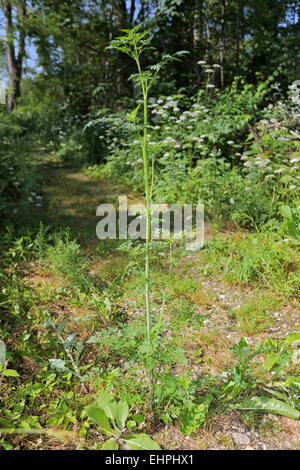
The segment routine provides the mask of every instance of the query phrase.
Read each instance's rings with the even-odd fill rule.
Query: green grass
[[[118,399],[126,399],[134,413],[143,413],[147,422],[147,433],[156,433],[158,442],[168,448],[167,430],[172,429],[174,446],[178,447],[183,440],[177,424],[186,407],[207,391],[217,395],[224,384],[224,373],[232,370],[234,358],[232,349],[234,337],[251,336],[254,348],[257,341],[272,335],[268,330],[275,325],[274,312],[287,310],[289,328],[294,328],[295,310],[292,305],[297,289],[297,252],[291,244],[280,245],[275,235],[255,234],[239,231],[218,235],[200,251],[189,255],[179,246],[174,249],[171,272],[169,269],[169,244],[152,246],[153,272],[151,288],[153,313],[157,326],[157,344],[151,364],[155,371],[156,416],[150,411],[146,370],[149,365],[148,349],[144,341],[144,324],[143,245],[138,243],[121,245],[115,241],[99,242],[93,238],[97,220],[93,212],[98,200],[92,193],[102,194],[107,190],[99,182],[85,195],[86,183],[82,175],[60,168],[56,175],[49,173],[48,198],[56,201],[45,212],[46,223],[38,236],[34,232],[14,240],[12,234],[3,239],[2,271],[1,276],[0,305],[2,319],[0,337],[7,344],[9,367],[18,371],[20,377],[7,377],[2,381],[1,396],[0,427],[29,427],[37,430],[54,427],[63,432],[76,432],[75,438],[67,437],[67,444],[60,444],[52,436],[0,436],[0,443],[8,448],[42,448],[99,448],[99,440],[83,411],[95,398],[97,391],[110,389]],[[66,319],[64,338],[76,333],[77,341],[85,341],[94,336],[99,337],[99,343],[85,343],[79,372],[85,376],[84,387],[73,373],[52,370],[48,359],[69,360],[53,329],[44,327],[49,320],[57,324]],[[232,410],[222,401],[211,408],[205,432],[214,434],[214,421],[223,410],[230,422]],[[268,384],[272,377],[257,362],[252,370],[256,378]],[[190,436],[191,446],[199,446],[199,435],[202,447],[208,446],[202,427]],[[239,293],[243,299],[240,309],[226,310],[219,292],[226,292],[226,306],[239,298]],[[244,373],[242,394],[252,394],[252,385],[247,382],[249,376]],[[296,365],[289,364],[282,373],[283,379],[296,372]],[[106,202],[116,201],[116,186],[112,195],[106,194]],[[160,316],[164,297],[166,301],[162,320]],[[66,222],[70,222],[70,230],[65,229]],[[204,329],[201,324],[207,318]],[[285,335],[283,328],[278,334]]]
[[[254,287],[259,285],[269,288],[275,292],[279,291],[285,298],[299,298],[300,294],[300,258],[299,253],[291,241],[284,241],[275,233],[253,233],[237,232],[229,235],[226,240],[217,237],[208,242],[203,251],[199,257],[199,272],[205,276],[220,275],[231,283],[241,285],[248,285]]]
[[[244,333],[250,335],[266,331],[273,325],[272,313],[283,305],[282,299],[272,297],[269,292],[257,292],[238,309],[232,312],[232,317],[237,320],[239,329]]]

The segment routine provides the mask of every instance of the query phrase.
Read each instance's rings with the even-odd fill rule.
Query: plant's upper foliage
[[[118,37],[110,42],[108,49],[116,49],[121,51],[125,53],[135,60],[140,56],[142,52],[151,49],[150,42],[150,30],[140,31],[141,25],[138,25],[132,29],[127,29],[121,30],[126,33],[126,35]]]

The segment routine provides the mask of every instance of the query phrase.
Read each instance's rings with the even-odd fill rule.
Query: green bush
[[[0,138],[2,143],[0,150],[0,217],[2,220],[7,219],[17,222],[26,215],[27,211],[35,207],[41,206],[42,202],[41,196],[37,195],[37,185],[35,173],[28,157],[28,150],[29,144],[27,139],[23,121],[18,112],[9,114],[5,112],[0,112]]]
[[[288,99],[262,107],[271,99],[274,86],[270,86],[271,79],[255,87],[236,80],[226,91],[216,91],[212,98],[201,89],[197,97],[189,99],[183,95],[176,95],[159,98],[150,102],[151,122],[149,141],[150,156],[155,162],[153,198],[155,202],[204,203],[207,215],[219,218],[242,220],[237,214],[243,214],[244,225],[251,228],[256,228],[279,216],[278,208],[280,204],[290,202],[299,192],[299,157],[297,135],[299,124],[295,105]],[[123,135],[114,125],[106,128],[101,138],[105,141],[108,152],[105,165],[88,167],[85,172],[92,178],[111,177],[130,186],[135,190],[143,192],[143,168],[138,139],[133,135],[128,139],[128,133]]]

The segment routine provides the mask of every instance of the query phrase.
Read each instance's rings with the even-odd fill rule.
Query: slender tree
[[[240,47],[241,27],[241,20],[243,8],[242,4],[242,0],[237,0],[237,4],[236,23],[236,75],[239,76],[240,74]]]
[[[26,33],[25,28],[26,6],[26,0],[19,0],[16,5],[17,18],[16,25],[14,25],[13,18],[13,3],[9,0],[1,0],[1,6],[3,11],[5,22],[6,42],[7,64],[9,79],[9,89],[7,101],[7,108],[10,112],[14,108],[16,99],[20,98],[21,92],[21,83],[23,66],[23,62],[25,55],[25,45]],[[18,31],[18,53],[15,49],[15,41],[14,33],[16,28]]]

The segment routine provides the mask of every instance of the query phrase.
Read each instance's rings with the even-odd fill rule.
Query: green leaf
[[[295,342],[296,342],[300,341],[300,332],[295,332],[297,333],[292,333],[287,336],[284,341],[284,345],[289,345]]]
[[[145,421],[143,415],[141,414],[136,414],[132,416],[132,418],[136,423],[140,424],[144,422]]]
[[[281,400],[286,400],[287,397],[285,393],[281,392],[278,391],[273,389],[268,388],[264,388],[266,389],[268,393]]]
[[[199,427],[203,424],[205,420],[210,406],[213,400],[213,396],[207,393],[201,400],[190,407],[185,411],[181,417],[180,427],[179,425],[180,430],[184,435],[188,435],[195,429]]]
[[[59,372],[67,372],[71,370],[67,367],[66,366],[66,361],[62,360],[63,359],[59,359],[53,358],[55,359],[49,359],[50,365],[51,363],[51,368],[56,370]]]
[[[281,353],[279,358],[277,362],[278,364],[279,365],[275,368],[273,378],[272,380],[274,380],[285,367],[289,367],[290,362],[291,358],[291,354],[290,351],[286,350],[283,350]]]
[[[131,122],[135,124],[137,123],[137,114],[139,109],[141,105],[142,104],[138,104],[138,105],[134,110],[129,113],[131,114],[127,114],[126,119]]]
[[[86,408],[86,412],[88,417],[99,425],[100,429],[105,433],[110,436],[113,435],[113,431],[110,425],[107,417],[105,411],[101,408],[94,406],[90,406]]]
[[[128,420],[126,424],[126,427],[130,430],[135,430],[137,426],[136,422],[132,420]]]
[[[19,377],[19,375],[17,371],[12,369],[7,369],[2,372],[3,377],[4,376],[9,377]]]
[[[264,368],[268,371],[270,371],[273,367],[278,361],[280,357],[280,353],[270,353],[266,358],[264,364]]]
[[[241,402],[232,406],[237,409],[254,410],[261,412],[276,414],[289,417],[289,418],[298,419],[299,417],[299,411],[294,408],[288,404],[279,400],[273,399],[274,398],[264,397],[254,396],[254,397],[246,399]]]
[[[249,348],[246,339],[243,337],[242,337],[239,342],[239,343],[233,346],[233,352],[235,356],[239,361],[243,361],[244,360]]]
[[[300,376],[298,375],[294,376],[290,376],[283,382],[276,382],[275,381],[274,386],[281,386],[283,385],[285,387],[295,387],[300,393]]]
[[[115,421],[117,412],[117,403],[113,396],[104,390],[103,392],[100,392],[97,396],[97,402],[98,406],[104,410],[108,418],[109,418],[113,421]]]
[[[143,433],[141,434],[136,434],[126,435],[123,439],[129,446],[132,450],[161,450],[161,448],[158,443],[157,443],[150,438],[147,434]]]
[[[117,424],[121,430],[125,427],[125,423],[128,416],[129,410],[128,405],[126,401],[119,401],[118,405],[117,403],[116,414],[116,418]]]
[[[46,328],[53,327],[54,329],[56,325],[54,321],[53,320],[49,320],[45,322],[43,326]]]
[[[56,329],[56,333],[57,335],[61,335],[66,325],[66,320],[64,320],[66,319],[62,320],[59,324]]]
[[[9,443],[3,439],[1,439],[0,442],[5,450],[13,450],[13,445]]]
[[[290,207],[288,206],[282,205],[281,207],[280,205],[279,211],[282,216],[287,219],[291,219],[292,217],[292,211]]]
[[[66,352],[67,351],[71,349],[75,343],[76,341],[76,333],[71,333],[67,338],[64,344],[64,348]]]
[[[102,448],[102,450],[118,450],[119,446],[117,441],[114,439],[110,439],[105,442]]]
[[[75,353],[75,359],[76,363],[78,363],[80,356],[84,348],[84,340],[80,341],[76,344],[75,350],[76,348]]]

